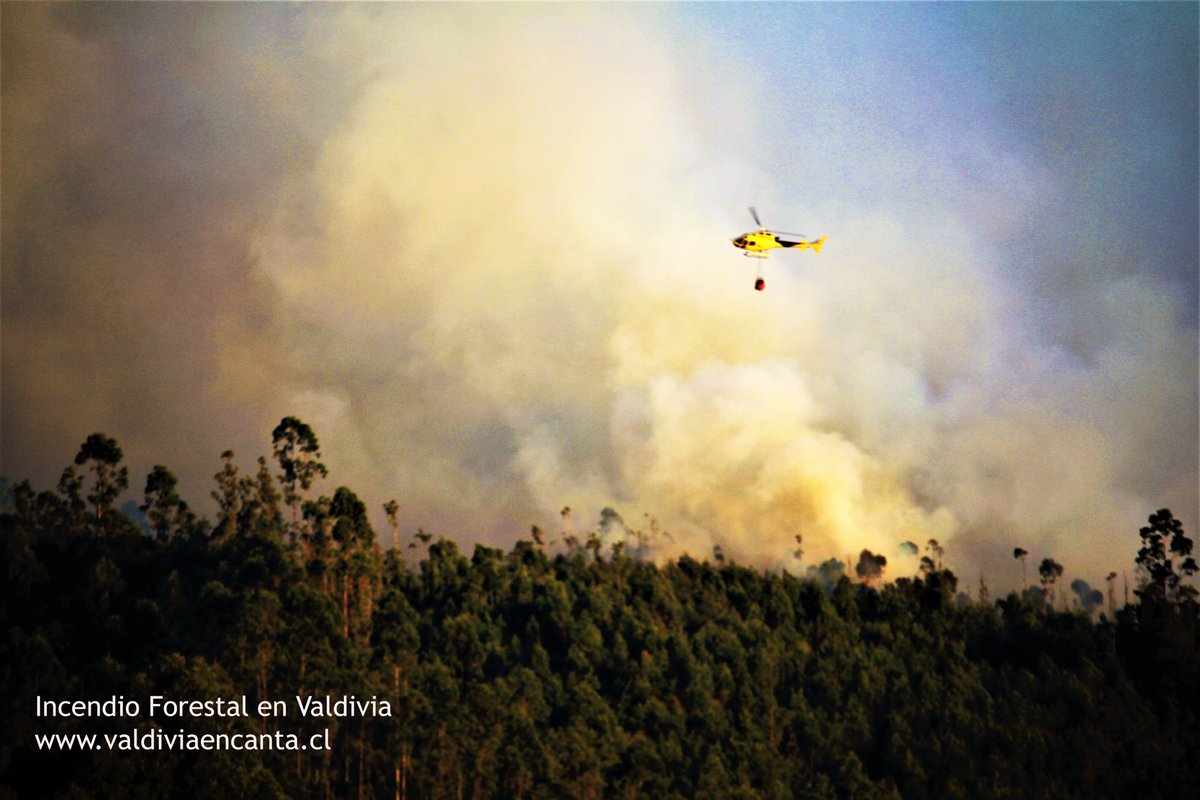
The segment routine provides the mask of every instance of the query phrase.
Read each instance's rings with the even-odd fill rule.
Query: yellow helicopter
[[[813,241],[806,241],[805,235],[767,230],[763,227],[755,209],[750,207],[751,214],[759,228],[755,231],[742,234],[732,240],[733,245],[744,251],[745,256],[763,259],[768,257],[767,251],[777,248],[786,248],[811,249],[818,254],[827,237],[822,236]],[[765,281],[760,272],[755,284],[756,290],[761,291],[765,288]]]

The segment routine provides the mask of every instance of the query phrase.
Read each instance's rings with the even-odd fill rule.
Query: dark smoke
[[[1075,594],[1081,607],[1089,614],[1093,613],[1103,602],[1103,595],[1101,591],[1091,588],[1087,581],[1080,579],[1075,579],[1069,586]]]
[[[882,555],[875,555],[869,550],[865,549],[861,552],[859,560],[855,568],[856,574],[861,578],[869,582],[882,578],[883,571],[887,563],[886,557]]]
[[[808,579],[818,581],[827,588],[832,588],[846,573],[846,564],[835,558],[830,558],[819,565],[807,567],[806,575]]]

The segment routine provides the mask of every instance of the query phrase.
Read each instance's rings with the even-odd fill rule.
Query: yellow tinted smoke
[[[497,522],[485,484],[509,484],[501,492],[531,523],[573,504],[584,526],[604,505],[615,505],[633,519],[652,513],[675,537],[670,547],[707,553],[715,542],[740,561],[789,564],[797,532],[812,555],[837,555],[865,546],[891,553],[896,542],[945,524],[917,508],[884,463],[829,426],[831,415],[814,396],[801,359],[825,336],[814,301],[799,301],[782,278],[778,298],[750,292],[753,267],[728,246],[721,193],[740,179],[706,163],[677,94],[672,62],[662,47],[614,15],[584,10],[511,18],[494,14],[488,26],[442,15],[402,28],[381,59],[344,131],[328,143],[312,175],[287,198],[261,240],[262,270],[287,304],[289,336],[299,370],[307,370],[305,355],[383,376],[364,396],[344,397],[348,389],[322,379],[318,368],[302,380],[317,429],[366,428],[349,441],[381,436],[396,442],[375,452],[418,508],[461,503],[481,520]],[[415,428],[432,416],[442,427],[432,440]],[[506,520],[515,535],[527,520]],[[495,475],[474,468],[486,460]]]

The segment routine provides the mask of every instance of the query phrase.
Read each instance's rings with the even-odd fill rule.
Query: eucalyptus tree
[[[272,432],[273,453],[280,467],[279,479],[283,489],[283,501],[292,510],[291,533],[293,538],[298,537],[302,504],[315,480],[328,475],[328,470],[320,460],[319,441],[310,426],[293,416],[286,416]]]
[[[1013,551],[1013,558],[1020,560],[1022,568],[1022,590],[1028,585],[1026,566],[1026,558],[1028,555],[1028,551],[1017,546]]]
[[[1140,529],[1142,545],[1135,560],[1145,577],[1144,585],[1134,592],[1145,602],[1177,602],[1196,599],[1197,594],[1196,588],[1182,583],[1182,578],[1194,575],[1200,568],[1192,556],[1193,542],[1185,533],[1181,522],[1167,509],[1162,509],[1149,516],[1148,525]]]
[[[128,468],[120,465],[123,458],[123,453],[116,440],[98,432],[89,436],[82,445],[74,460],[75,465],[84,467],[92,473],[93,479],[92,492],[86,496],[93,506],[97,520],[101,520],[116,499],[128,486]]]
[[[222,469],[213,475],[218,487],[209,494],[218,504],[219,519],[214,535],[236,534],[239,511],[242,505],[243,486],[239,476],[239,472],[234,460],[233,450],[226,450],[221,453]]]
[[[1051,558],[1044,558],[1039,567],[1039,573],[1043,590],[1043,597],[1048,608],[1052,609],[1054,604],[1055,586],[1057,580],[1063,573],[1063,567]]]
[[[391,499],[382,507],[385,513],[392,530],[392,551],[399,551],[399,525],[397,516],[399,509],[399,505],[395,499]]]
[[[144,492],[144,502],[137,508],[145,513],[155,534],[162,540],[188,529],[195,520],[195,516],[177,492],[178,480],[174,473],[165,466],[160,464],[154,467],[147,477]]]

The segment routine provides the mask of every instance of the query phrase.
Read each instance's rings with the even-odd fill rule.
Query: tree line
[[[115,507],[130,483],[118,443],[100,433],[88,438],[54,490],[37,491],[25,480],[11,487],[0,525],[4,569],[0,682],[6,721],[0,734],[0,798],[222,798],[969,798],[1175,797],[1196,784],[1200,738],[1200,656],[1192,542],[1168,509],[1155,512],[1137,535],[1138,601],[1093,616],[1084,608],[1069,612],[1029,591],[964,601],[934,539],[915,576],[882,582],[886,559],[863,550],[850,580],[848,564],[827,561],[802,576],[736,566],[717,549],[710,559],[685,556],[660,567],[640,557],[657,524],[605,549],[602,533],[624,523],[608,509],[593,532],[575,533],[567,507],[557,543],[537,528],[507,551],[478,544],[468,556],[453,541],[419,530],[403,547],[394,499],[383,506],[391,527],[391,547],[381,547],[363,501],[347,486],[313,497],[317,479],[327,477],[314,431],[290,416],[272,431],[273,454],[244,472],[227,450],[214,477],[215,521],[196,514],[179,495],[177,478],[162,464],[148,474],[136,513]],[[35,699],[145,698],[152,694],[186,698],[248,697],[250,704],[301,695],[387,699],[392,713],[327,718],[329,750],[118,752],[38,749],[34,734],[112,731],[111,719],[36,716]],[[199,732],[308,734],[311,719],[255,716],[188,720]],[[1062,572],[1046,564],[1041,587],[1047,593]],[[138,729],[171,725],[139,718]]]

